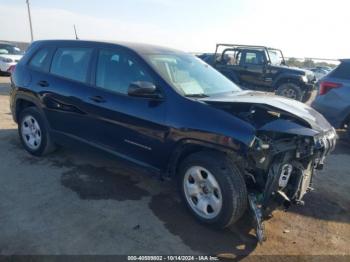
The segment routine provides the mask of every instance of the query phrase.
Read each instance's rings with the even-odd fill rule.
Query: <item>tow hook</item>
[[[248,197],[249,205],[253,215],[255,226],[256,234],[259,244],[262,244],[266,239],[265,232],[265,228],[263,222],[262,211],[261,209],[262,205],[258,203],[258,202],[257,198],[255,194],[252,193],[248,195]]]

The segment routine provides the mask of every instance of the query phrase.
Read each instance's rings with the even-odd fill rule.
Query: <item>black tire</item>
[[[28,107],[21,111],[19,115],[18,128],[19,136],[22,144],[25,149],[31,154],[37,156],[42,156],[47,154],[55,150],[56,148],[50,137],[48,125],[44,117],[40,111],[35,107]],[[24,140],[24,135],[22,135],[23,130],[22,130],[24,118],[25,120],[28,116],[31,117],[36,120],[40,128],[41,143],[39,145],[37,149],[30,148]]]
[[[247,191],[245,182],[242,173],[235,163],[227,156],[221,153],[209,151],[204,151],[202,152],[194,153],[186,158],[181,164],[179,170],[178,183],[182,199],[192,214],[201,222],[206,224],[210,224],[218,228],[225,228],[235,223],[244,213],[247,207]],[[220,187],[222,198],[222,205],[219,213],[215,217],[208,219],[198,215],[189,202],[193,200],[187,200],[186,196],[184,182],[185,184],[185,174],[191,167],[195,167],[197,166],[202,167],[209,171],[214,176]]]
[[[286,97],[300,101],[302,100],[302,92],[300,88],[297,84],[289,82],[288,83],[284,83],[280,85],[277,89],[275,93],[280,96]]]
[[[12,75],[8,72],[5,72],[0,70],[0,76],[10,76]]]
[[[303,97],[302,100],[303,103],[305,103],[309,101],[312,95],[312,91],[308,91],[310,92],[306,92]]]

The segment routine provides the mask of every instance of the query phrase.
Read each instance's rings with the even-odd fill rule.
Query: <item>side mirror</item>
[[[130,84],[128,90],[128,95],[131,96],[137,97],[150,98],[159,99],[162,97],[161,96],[157,91],[157,90],[156,86],[152,83],[144,81],[137,81]]]

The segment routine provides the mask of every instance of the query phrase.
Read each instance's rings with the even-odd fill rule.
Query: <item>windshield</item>
[[[283,56],[281,51],[279,50],[269,49],[268,51],[270,58],[272,66],[273,65],[281,65],[283,61]]]
[[[24,53],[17,47],[12,45],[6,44],[0,44],[0,54],[4,54],[17,55],[21,55]]]
[[[185,96],[210,96],[219,93],[240,91],[241,89],[220,73],[204,62],[200,59],[194,56],[186,54],[166,54],[164,55],[147,55],[146,57],[158,73],[173,87]]]

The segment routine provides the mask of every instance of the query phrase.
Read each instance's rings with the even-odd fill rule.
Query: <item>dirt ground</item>
[[[223,231],[216,231],[197,223],[189,214],[180,202],[173,184],[169,182],[162,182],[136,167],[131,167],[124,162],[102,152],[81,145],[62,148],[57,152],[43,158],[36,158],[26,153],[21,147],[17,133],[17,127],[10,114],[8,97],[9,77],[0,77],[0,255],[21,254],[197,254],[223,254],[230,257],[249,259],[258,255],[350,255],[350,144],[342,140],[338,141],[337,148],[328,159],[324,169],[315,179],[315,191],[305,197],[306,206],[294,207],[287,212],[275,211],[273,217],[266,222],[267,241],[262,245],[257,244],[249,217],[245,215],[234,227]]]

